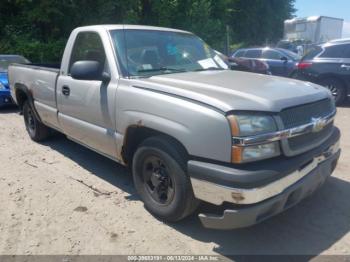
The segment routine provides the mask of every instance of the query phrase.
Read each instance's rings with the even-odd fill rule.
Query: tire
[[[333,78],[328,78],[320,81],[320,85],[321,85],[325,87],[331,91],[333,96],[335,100],[336,105],[341,105],[345,100],[347,96],[346,90],[345,87],[341,81],[337,79]]]
[[[28,101],[25,101],[24,105],[23,106],[23,113],[26,129],[30,137],[33,141],[39,142],[44,140],[48,138],[50,134],[50,128],[49,128],[40,122],[37,118],[31,106]]]
[[[190,180],[186,173],[186,159],[184,156],[185,152],[174,142],[169,139],[161,137],[153,137],[147,139],[139,146],[134,155],[132,165],[132,170],[135,187],[143,202],[147,210],[156,217],[169,222],[175,222],[180,220],[193,213],[200,203],[194,196]]]

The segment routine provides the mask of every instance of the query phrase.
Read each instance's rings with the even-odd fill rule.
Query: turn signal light
[[[243,161],[242,162],[243,148],[241,147],[233,146],[232,149],[231,158],[231,162],[234,163],[242,163]]]

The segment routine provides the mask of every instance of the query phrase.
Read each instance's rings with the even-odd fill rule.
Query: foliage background
[[[79,26],[97,24],[115,24],[120,23],[153,25],[177,28],[194,32],[216,49],[224,52],[227,43],[226,34],[228,25],[229,38],[233,48],[243,45],[259,45],[278,41],[283,35],[283,21],[294,16],[294,0],[0,0],[0,53],[22,54],[33,62],[59,62],[67,39],[72,29]]]

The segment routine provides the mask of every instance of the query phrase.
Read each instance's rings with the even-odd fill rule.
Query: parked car
[[[298,44],[292,41],[287,40],[283,39],[284,40],[280,40],[277,44],[276,47],[278,48],[282,48],[290,51],[297,54],[298,53],[298,49],[297,48]]]
[[[198,37],[188,32],[173,29],[131,25],[100,25],[77,28],[72,32],[65,49],[60,68],[26,65],[10,65],[9,76],[12,96],[23,112],[25,126],[31,139],[35,141],[42,141],[50,136],[50,128],[64,133],[69,138],[122,164],[130,167],[136,189],[147,210],[161,219],[173,222],[180,220],[194,212],[201,200],[218,206],[228,203],[222,216],[215,214],[199,214],[200,219],[207,228],[226,229],[246,227],[260,222],[293,206],[316,190],[334,170],[340,155],[339,142],[340,132],[334,125],[336,110],[331,94],[327,89],[311,83],[258,74],[228,70],[226,65],[215,52]]]
[[[332,93],[338,105],[344,102],[350,92],[350,39],[345,40],[335,40],[322,45],[316,46],[309,53],[303,57],[298,66],[297,70],[293,75],[293,77],[301,80],[308,81],[322,85],[328,88]]]
[[[12,63],[30,63],[27,59],[22,56],[16,55],[0,55],[0,107],[2,107],[8,105],[13,104],[13,101],[10,92],[10,90],[8,82],[8,73],[7,75],[8,66]]]
[[[225,62],[231,70],[241,71],[248,72],[264,74],[268,74],[271,75],[268,64],[262,61],[254,59],[236,58],[232,58],[225,55],[220,52],[215,50],[215,52],[219,55],[221,59],[225,61]]]
[[[295,53],[300,57],[304,56],[307,53],[316,45],[310,41],[302,40],[280,40],[276,45],[275,47],[278,48],[286,49]]]
[[[300,59],[298,55],[288,50],[279,48],[270,48],[255,48],[239,49],[233,53],[232,58],[242,58],[259,60],[268,63],[272,75],[288,77],[294,72]]]
[[[228,60],[231,69],[234,70],[248,72],[263,74],[271,75],[272,74],[270,70],[269,65],[265,62],[260,60],[254,59],[237,58],[233,58],[229,57]]]

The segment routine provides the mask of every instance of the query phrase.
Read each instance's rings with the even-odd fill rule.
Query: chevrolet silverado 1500
[[[26,128],[32,140],[39,141],[48,138],[51,129],[64,133],[67,137],[130,168],[136,189],[146,208],[157,217],[172,222],[181,220],[193,212],[201,201],[228,208],[221,214],[199,214],[202,224],[208,228],[225,229],[245,227],[258,223],[293,206],[309,195],[322,184],[335,168],[340,154],[339,144],[340,132],[333,124],[336,111],[333,99],[329,91],[315,84],[264,75],[231,71],[215,52],[199,38],[189,32],[165,28],[125,25],[100,25],[78,28],[73,31],[67,43],[60,68],[14,64],[9,67],[9,77],[12,96],[22,111]]]

